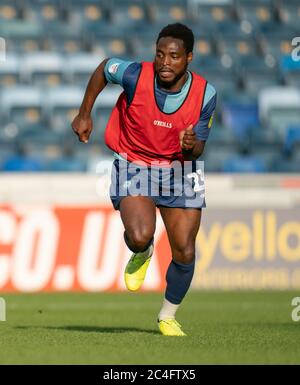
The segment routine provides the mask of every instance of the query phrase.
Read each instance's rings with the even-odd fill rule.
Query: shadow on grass
[[[106,327],[90,326],[68,325],[63,326],[18,326],[14,328],[21,330],[20,329],[24,330],[29,329],[45,329],[50,330],[73,331],[78,332],[97,333],[119,333],[138,332],[157,335],[161,333],[155,330],[138,328],[132,327]]]

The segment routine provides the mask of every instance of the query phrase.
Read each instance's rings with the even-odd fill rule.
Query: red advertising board
[[[124,290],[123,272],[131,253],[126,246],[123,239],[123,226],[118,213],[108,206],[96,207],[24,207],[0,207],[0,291],[18,291],[25,292],[66,290],[71,291],[89,291]],[[164,280],[166,269],[171,257],[167,237],[160,217],[158,217],[156,235],[155,250],[147,276],[143,286],[143,290],[162,290],[165,284]]]

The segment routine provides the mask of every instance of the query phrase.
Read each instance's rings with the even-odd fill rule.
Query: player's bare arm
[[[91,133],[93,128],[93,122],[91,116],[91,112],[96,99],[99,94],[105,87],[107,83],[104,73],[104,69],[106,62],[110,59],[106,59],[102,61],[92,75],[88,83],[82,103],[80,107],[78,115],[74,119],[72,123],[72,128],[75,134],[78,135],[80,141],[86,143],[88,142]]]

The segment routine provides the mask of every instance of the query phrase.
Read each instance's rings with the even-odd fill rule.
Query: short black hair
[[[169,24],[161,30],[159,34],[157,39],[156,44],[158,44],[159,39],[165,37],[171,37],[182,40],[187,54],[193,51],[194,43],[194,35],[191,29],[184,25],[184,24],[179,23],[175,23],[173,24]]]

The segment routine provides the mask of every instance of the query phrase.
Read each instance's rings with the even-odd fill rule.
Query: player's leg
[[[133,252],[141,252],[148,248],[150,244],[153,240],[153,236],[155,231],[156,213],[156,209],[155,204],[151,198],[143,196],[129,196],[123,198],[120,203],[120,207],[119,208],[122,221],[124,225],[125,231],[124,237],[127,245]]]
[[[201,220],[201,209],[195,209],[173,208],[161,207],[160,210],[167,232],[172,254],[172,260],[167,271],[166,279],[167,285],[163,305],[159,314],[159,326],[162,333],[166,335],[184,335],[179,325],[175,320],[175,314],[179,306],[186,294],[190,286],[194,274],[195,258],[195,243]]]
[[[125,282],[128,289],[132,291],[138,290],[143,283],[153,250],[153,239],[155,230],[156,216],[156,209],[155,204],[151,198],[144,196],[127,196],[122,199],[119,206],[122,221],[125,229],[124,236],[125,241],[128,247],[133,253],[125,269]]]

